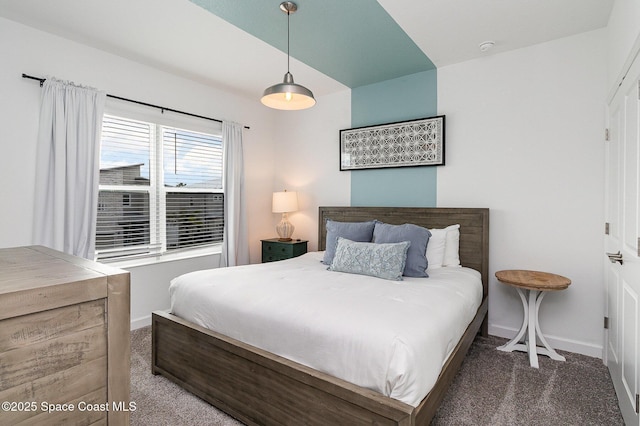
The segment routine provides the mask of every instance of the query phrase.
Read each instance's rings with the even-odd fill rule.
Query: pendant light
[[[289,64],[290,60],[289,53],[289,15],[297,10],[297,6],[294,2],[286,1],[280,4],[280,9],[287,14],[287,72],[284,76],[283,82],[272,86],[266,89],[261,100],[263,104],[274,109],[287,110],[297,110],[309,108],[315,105],[316,102],[312,92],[305,87],[294,83],[293,75],[289,71]]]

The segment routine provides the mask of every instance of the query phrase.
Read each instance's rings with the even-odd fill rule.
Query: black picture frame
[[[398,167],[433,166],[441,166],[445,164],[445,115],[439,115],[425,118],[340,130],[340,170],[344,171]]]

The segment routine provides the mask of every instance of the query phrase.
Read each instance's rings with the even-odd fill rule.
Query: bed
[[[436,382],[427,395],[415,404],[409,404],[328,374],[214,331],[170,313],[154,311],[152,320],[153,336],[152,369],[154,374],[161,374],[208,402],[247,424],[372,424],[425,425],[430,422],[456,373],[477,332],[487,333],[488,290],[488,235],[489,209],[332,207],[321,207],[319,213],[319,250],[325,250],[326,229],[324,225],[327,219],[342,222],[359,222],[374,219],[391,224],[411,223],[429,228],[443,228],[452,224],[460,224],[460,245],[459,252],[461,265],[478,271],[482,282],[482,296],[480,305],[468,326],[446,360]]]

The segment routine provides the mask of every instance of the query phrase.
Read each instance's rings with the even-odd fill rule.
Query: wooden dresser
[[[128,272],[39,246],[0,249],[0,404],[0,424],[89,424],[129,425],[129,410],[135,409],[135,403],[130,404],[130,279]]]

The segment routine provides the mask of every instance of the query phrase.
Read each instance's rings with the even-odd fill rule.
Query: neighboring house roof
[[[100,169],[101,171],[122,169],[136,167],[140,167],[144,165],[144,163],[137,163],[133,164],[127,165],[122,165],[107,167],[103,167]]]

